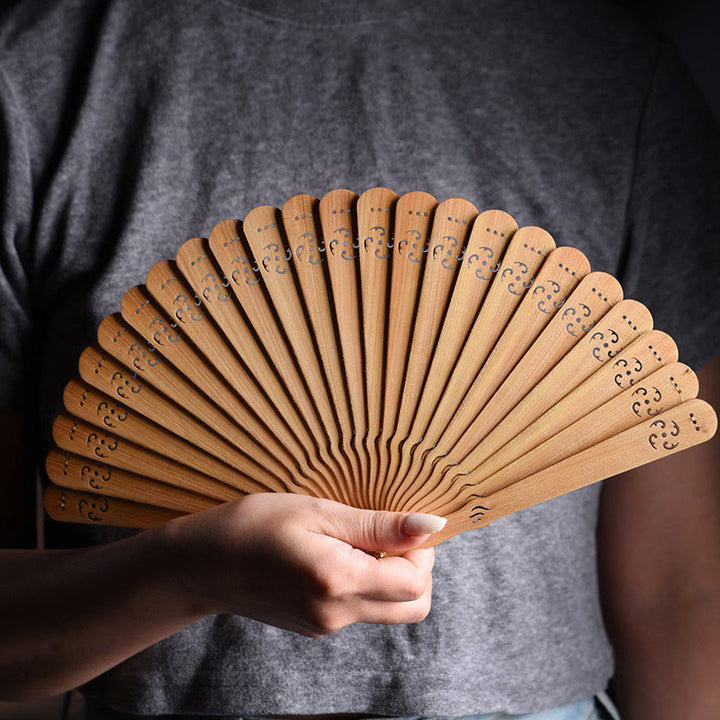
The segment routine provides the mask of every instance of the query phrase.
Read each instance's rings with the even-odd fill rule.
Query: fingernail
[[[442,529],[446,523],[446,519],[433,515],[421,513],[413,513],[406,516],[403,525],[403,531],[406,536],[416,536],[432,534]]]

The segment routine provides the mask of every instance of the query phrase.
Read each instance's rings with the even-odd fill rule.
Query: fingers
[[[335,633],[349,625],[358,623],[397,624],[415,623],[424,620],[430,611],[432,591],[432,575],[418,573],[417,579],[421,581],[409,586],[399,583],[404,589],[389,593],[392,600],[374,599],[370,596],[382,597],[382,592],[371,593],[366,596],[331,594],[316,599],[301,631],[306,634],[316,637]],[[431,557],[423,562],[431,562]]]
[[[257,494],[175,524],[186,549],[182,556],[195,558],[182,591],[212,612],[235,612],[266,623],[311,636],[333,633],[352,623],[406,623],[422,621],[430,607],[434,550],[413,548],[430,537],[427,532],[443,524],[443,520],[431,516],[360,510],[327,500],[289,494]],[[369,551],[392,551],[396,556],[379,558]]]
[[[366,559],[363,576],[357,578],[358,586],[357,594],[365,599],[389,602],[405,602],[417,599],[423,592],[431,575],[435,557],[433,549],[410,551],[401,557],[390,557],[378,559],[374,557],[365,555]]]
[[[444,526],[445,520],[429,515],[360,510],[330,502],[319,506],[321,521],[316,528],[326,535],[317,547],[323,555],[314,557],[319,594],[322,600],[316,607],[319,612],[319,634],[336,631],[346,625],[359,622],[391,624],[420,622],[430,610],[432,581],[431,575],[435,557],[433,549],[412,549],[415,545],[422,544],[430,534]],[[379,558],[367,552],[383,550],[403,553],[399,556]]]
[[[321,597],[334,598],[353,597],[386,602],[403,602],[417,599],[424,591],[434,563],[434,549],[411,551],[401,557],[377,558],[338,541],[325,541],[314,554],[307,566],[311,588]]]
[[[385,624],[404,624],[421,622],[426,618],[431,608],[432,578],[428,577],[427,586],[423,593],[415,600],[403,602],[369,602],[361,608],[362,619],[359,619],[355,622]]]
[[[419,622],[428,614],[431,605],[432,569],[434,562],[434,550],[409,551],[409,557],[375,558],[357,549],[351,549],[351,554],[344,558],[338,553],[315,572],[312,592],[315,599],[311,606],[311,624],[319,635],[337,632],[341,628],[354,623],[375,623],[390,624]]]
[[[430,534],[442,528],[446,521],[435,516],[417,513],[412,514],[361,510],[333,503],[323,506],[321,528],[332,542],[336,564],[330,561],[329,553],[325,555],[323,564],[336,583],[348,583],[357,597],[370,601],[391,602],[413,602],[421,596],[428,582],[434,562],[434,553],[431,549],[411,550],[415,545],[422,544]],[[380,558],[365,551],[383,551],[402,552],[401,556]]]
[[[324,515],[323,529],[329,535],[368,552],[403,552],[419,545],[427,539],[429,535],[443,528],[446,521],[442,518],[432,515],[420,513],[400,513],[381,511],[362,510],[341,505],[331,507]]]
[[[430,611],[432,590],[432,570],[434,563],[434,550],[411,551],[403,558],[387,558],[376,561],[378,570],[377,585],[362,598],[366,601],[361,607],[362,618],[356,622],[364,622],[390,624],[422,622]]]

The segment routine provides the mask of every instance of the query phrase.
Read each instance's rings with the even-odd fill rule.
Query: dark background
[[[714,114],[716,121],[720,126],[720,0],[620,0],[621,4],[631,8],[647,22],[657,28],[671,39],[706,99]]]
[[[614,0],[639,14],[644,22],[658,29],[671,39],[706,100],[720,127],[720,0]],[[55,697],[35,703],[0,703],[0,720],[58,720],[62,715],[63,697]],[[76,718],[80,706],[76,696],[70,703],[68,720]]]

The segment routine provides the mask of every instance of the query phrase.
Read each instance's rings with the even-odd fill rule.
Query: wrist
[[[216,611],[201,591],[198,553],[194,552],[188,539],[183,518],[170,522],[137,536],[146,565],[153,573],[153,584],[164,607],[178,619],[184,621],[188,624]]]

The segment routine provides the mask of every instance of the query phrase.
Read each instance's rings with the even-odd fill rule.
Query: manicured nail
[[[403,531],[406,536],[418,536],[432,534],[442,529],[446,523],[446,519],[434,515],[419,513],[413,513],[406,516],[403,525]]]

